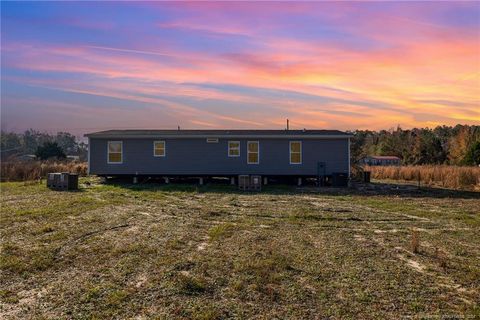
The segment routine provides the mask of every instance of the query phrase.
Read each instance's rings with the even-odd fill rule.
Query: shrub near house
[[[46,177],[47,173],[58,172],[65,172],[76,173],[83,176],[87,175],[87,163],[83,162],[63,161],[46,160],[48,161],[28,161],[20,162],[22,161],[1,162],[1,181],[25,181],[34,180]]]
[[[55,142],[47,142],[40,146],[38,147],[35,154],[38,158],[42,160],[46,160],[50,158],[64,159],[67,157],[66,156],[62,148]]]

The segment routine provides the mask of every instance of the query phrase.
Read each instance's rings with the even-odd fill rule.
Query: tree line
[[[73,135],[67,132],[59,132],[56,134],[50,134],[31,129],[30,129],[20,133],[1,131],[1,151],[1,159],[5,160],[13,157],[25,155],[36,155],[40,158],[47,158],[52,155],[62,159],[67,155],[79,156],[80,160],[86,160],[87,156],[88,145],[84,142],[80,141]]]
[[[390,155],[397,156],[402,159],[402,163],[408,165],[439,164],[464,165],[480,165],[480,126],[457,125],[453,126],[438,126],[434,129],[426,128],[403,129],[399,127],[394,129],[377,131],[367,130],[358,130],[351,132],[354,136],[351,142],[351,155],[354,162],[366,156],[373,155]],[[75,136],[67,132],[59,132],[54,135],[30,129],[22,133],[7,132],[1,131],[1,158],[5,159],[16,155],[40,154],[45,151],[47,155],[55,151],[59,154],[79,156],[81,160],[86,160],[88,147],[84,142],[77,140]]]
[[[351,141],[351,152],[352,158],[355,162],[366,156],[373,155],[387,155],[396,156],[402,159],[402,163],[408,165],[440,164],[461,165],[480,165],[480,126],[472,125],[457,125],[453,127],[449,126],[438,126],[432,129],[426,128],[402,129],[400,126],[394,129],[377,131],[365,130],[357,130],[353,132],[354,137]]]

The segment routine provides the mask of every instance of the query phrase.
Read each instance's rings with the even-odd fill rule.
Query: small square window
[[[228,156],[231,157],[239,157],[240,155],[240,142],[238,141],[229,141],[228,144]]]

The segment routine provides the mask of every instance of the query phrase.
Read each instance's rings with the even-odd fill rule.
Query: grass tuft
[[[222,312],[219,311],[214,305],[208,304],[200,307],[191,311],[191,318],[195,320],[215,320],[222,319],[224,318]]]
[[[183,272],[179,272],[177,276],[176,280],[181,293],[189,295],[195,295],[203,293],[207,291],[208,287],[207,281],[203,278],[193,276]]]
[[[209,237],[211,241],[215,241],[224,238],[232,236],[234,232],[234,231],[239,228],[234,224],[230,223],[225,223],[223,224],[217,225],[211,228],[208,232]]]
[[[411,251],[416,254],[418,254],[420,251],[420,243],[419,232],[416,230],[412,230],[411,233],[411,241],[410,245],[411,247]]]
[[[292,261],[288,256],[272,251],[267,251],[266,253],[257,255],[250,257],[246,260],[237,261],[235,270],[247,276],[244,279],[245,283],[241,280],[237,280],[233,282],[232,287],[235,291],[240,291],[247,285],[254,290],[263,294],[273,300],[277,300],[280,293],[278,288],[282,282],[282,280],[288,276],[288,272],[294,270],[291,265]]]
[[[441,267],[445,272],[448,267],[448,259],[446,253],[442,250],[437,247],[435,247],[435,257],[437,260],[440,267]]]
[[[1,291],[0,289],[0,300],[5,302],[6,303],[15,304],[19,302],[19,298],[17,294],[16,293],[9,290],[2,289]]]
[[[126,290],[118,289],[116,290],[114,290],[107,295],[106,298],[106,303],[111,306],[118,306],[122,304],[127,298],[129,294],[128,293]]]

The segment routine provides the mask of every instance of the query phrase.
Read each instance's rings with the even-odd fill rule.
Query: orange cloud
[[[386,13],[353,3],[325,3],[332,13],[326,14],[312,10],[315,4],[286,4],[273,8],[265,3],[257,5],[269,7],[271,11],[251,12],[251,5],[235,3],[232,7],[216,3],[201,4],[182,4],[177,5],[148,4],[154,10],[161,8],[191,13],[188,17],[171,18],[153,22],[156,31],[180,32],[191,36],[191,42],[201,39],[195,47],[186,40],[160,39],[161,44],[148,42],[154,36],[140,34],[131,45],[113,45],[85,42],[62,46],[39,42],[9,42],[1,49],[4,56],[3,67],[36,73],[39,77],[31,77],[21,73],[2,74],[2,80],[70,93],[116,99],[131,102],[134,109],[138,104],[147,105],[148,112],[168,117],[169,122],[158,122],[158,126],[170,124],[172,119],[201,127],[254,127],[283,126],[287,116],[296,126],[350,129],[361,128],[380,129],[400,125],[408,127],[439,123],[450,124],[463,123],[476,124],[480,122],[480,36],[478,32],[457,24],[443,24],[429,16],[439,10],[445,10],[443,3],[430,11],[417,4],[407,7],[397,14],[393,10]],[[303,18],[318,21],[313,27],[298,21],[279,20],[278,16],[288,16],[295,12]],[[222,44],[211,49],[212,38]],[[114,25],[106,23],[107,31]]]

